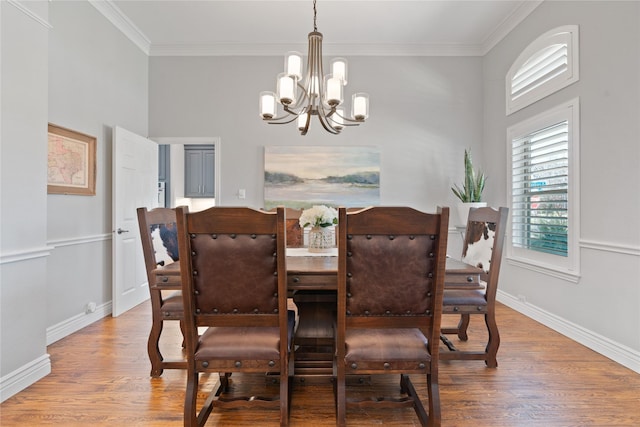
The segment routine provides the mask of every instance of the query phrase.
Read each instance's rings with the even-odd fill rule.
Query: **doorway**
[[[194,211],[198,211],[214,205],[220,205],[220,186],[221,142],[219,137],[156,137],[151,139],[162,146],[167,146],[166,161],[168,169],[164,178],[165,186],[164,190],[165,194],[165,206],[172,208],[183,205],[189,206],[190,210]],[[212,146],[214,150],[213,171],[214,190],[213,191],[214,197],[190,197],[185,195],[185,146],[199,146],[197,145]],[[159,173],[159,183],[162,177]],[[163,161],[159,157],[159,162]]]

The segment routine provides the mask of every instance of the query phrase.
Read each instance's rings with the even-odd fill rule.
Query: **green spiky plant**
[[[474,202],[482,202],[482,194],[486,181],[486,177],[482,171],[474,171],[472,161],[470,150],[465,150],[464,156],[465,176],[465,181],[462,189],[456,184],[451,188],[453,192],[463,203]]]

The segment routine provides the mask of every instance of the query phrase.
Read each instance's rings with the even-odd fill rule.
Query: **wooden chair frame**
[[[287,309],[287,297],[284,208],[278,207],[275,213],[246,208],[214,207],[201,212],[189,213],[187,208],[181,206],[177,209],[178,237],[181,256],[180,263],[184,297],[187,363],[187,384],[184,409],[184,426],[203,426],[214,407],[279,407],[281,425],[288,425],[293,366],[292,338],[294,321]],[[232,372],[269,374],[279,379],[279,394],[277,398],[258,396],[224,396],[230,389],[230,377]],[[197,405],[200,373],[218,373],[219,380],[199,411]],[[206,327],[207,331],[199,336],[198,327]],[[228,301],[233,295],[233,303]]]
[[[470,240],[474,223],[482,223],[491,225],[494,229],[493,244],[489,265],[480,266],[486,271],[481,277],[485,284],[485,290],[445,290],[443,301],[443,315],[459,315],[460,319],[456,328],[442,328],[441,339],[446,346],[440,353],[440,360],[484,360],[487,366],[493,368],[497,367],[497,354],[500,343],[500,337],[495,315],[495,303],[505,234],[508,214],[508,208],[501,206],[498,210],[488,207],[482,208],[470,208],[463,250],[463,260],[471,244]],[[484,351],[470,351],[460,350],[444,335],[456,334],[461,341],[468,341],[467,329],[472,315],[483,315],[488,332],[488,341]]]
[[[157,258],[155,253],[151,231],[152,226],[160,224],[164,225],[171,224],[176,227],[176,214],[174,209],[166,208],[157,208],[149,210],[145,207],[139,207],[137,211],[137,215],[150,295],[152,310],[152,325],[149,336],[147,348],[151,366],[151,377],[158,377],[162,375],[164,369],[186,369],[186,363],[185,359],[175,360],[164,360],[159,347],[160,338],[163,329],[164,321],[179,321],[181,330],[184,336],[184,315],[181,292],[182,288],[181,283],[176,283],[159,286],[156,282],[154,270],[158,267]],[[173,294],[167,297],[163,292]]]
[[[339,209],[338,268],[338,299],[336,337],[336,356],[334,361],[336,410],[336,421],[339,426],[346,425],[346,407],[413,407],[422,426],[440,426],[441,415],[438,378],[439,337],[446,262],[449,208],[440,208],[438,214],[428,214],[404,207],[373,207],[347,214],[345,207]],[[346,375],[371,375],[375,374],[399,374],[401,398],[377,397],[367,399],[347,398]],[[411,381],[409,374],[426,375],[428,399],[427,412]],[[384,337],[394,337],[391,343]],[[376,338],[371,342],[370,333]]]

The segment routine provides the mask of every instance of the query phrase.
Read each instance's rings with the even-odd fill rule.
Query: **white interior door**
[[[158,206],[158,147],[155,142],[117,126],[113,129],[113,159],[112,218],[113,230],[112,257],[112,315],[116,317],[149,298],[146,273],[143,257],[136,211],[137,207],[146,207],[150,209]]]

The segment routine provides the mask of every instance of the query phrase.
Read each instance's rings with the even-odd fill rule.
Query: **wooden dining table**
[[[323,381],[332,377],[333,337],[333,324],[335,319],[338,260],[336,248],[326,253],[311,253],[305,248],[287,248],[287,284],[288,290],[297,311],[297,325],[294,339],[295,351],[295,379],[300,382]],[[482,288],[481,276],[482,270],[453,258],[447,258],[445,281],[445,289],[477,289]],[[172,290],[181,289],[180,269],[179,262],[159,267],[154,271],[156,286],[161,289]]]

